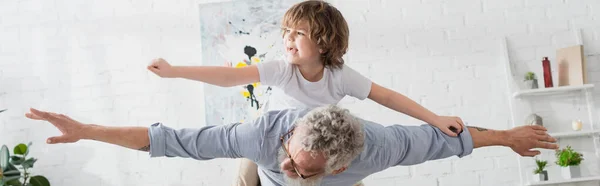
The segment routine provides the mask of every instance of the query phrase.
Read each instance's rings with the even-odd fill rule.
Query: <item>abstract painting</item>
[[[281,20],[286,10],[299,0],[239,0],[217,3],[201,4],[199,9],[200,15],[200,26],[202,50],[202,66],[229,66],[233,68],[239,68],[283,57],[282,49]],[[205,95],[206,125],[215,125],[242,122],[254,119],[262,113],[262,107],[269,98],[271,87],[264,86],[257,82],[249,84],[231,87],[220,87],[206,84],[204,90]]]

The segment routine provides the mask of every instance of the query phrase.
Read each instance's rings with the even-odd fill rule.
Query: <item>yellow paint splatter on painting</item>
[[[255,64],[260,62],[261,61],[260,58],[256,57],[252,57],[251,60],[252,64]]]
[[[245,62],[241,61],[242,62],[238,62],[235,67],[236,68],[240,68],[248,66],[247,65]]]

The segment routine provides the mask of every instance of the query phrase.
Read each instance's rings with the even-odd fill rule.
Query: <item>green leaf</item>
[[[26,145],[22,143],[14,147],[14,154],[25,155],[25,151],[26,153],[28,149]]]
[[[0,168],[1,166],[2,170],[6,170],[9,164],[9,156],[10,156],[8,148],[6,145],[3,145],[0,150]]]
[[[12,164],[9,163],[9,165],[6,171],[15,170],[20,170]]]
[[[49,184],[48,178],[47,180],[44,176],[38,175],[36,176],[34,176],[30,178],[30,183],[34,186],[50,186],[50,182]]]
[[[6,171],[4,172],[6,177],[11,176],[20,176],[21,174],[20,170],[12,164],[9,163],[9,166],[8,166]]]
[[[11,163],[15,165],[21,165],[23,163],[24,159],[22,157],[18,156],[11,156]]]
[[[7,185],[11,185],[11,182],[14,182],[14,180],[20,181],[18,180],[22,177],[20,175],[18,176],[7,176],[3,178],[3,180],[6,184]]]
[[[10,176],[20,176],[21,172],[18,170],[10,170],[3,173],[3,174],[7,176],[7,177]]]
[[[8,186],[22,186],[22,184],[19,179],[16,179],[14,180],[9,181],[5,184]]]
[[[30,158],[28,159],[22,163],[23,168],[27,169],[28,168],[33,168],[34,163],[38,160],[34,158]]]

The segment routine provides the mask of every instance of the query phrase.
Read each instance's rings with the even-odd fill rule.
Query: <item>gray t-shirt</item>
[[[209,160],[215,158],[247,158],[257,163],[261,184],[265,186],[279,186],[284,184],[283,175],[279,168],[278,153],[281,147],[280,137],[293,127],[294,121],[306,114],[309,110],[289,109],[280,111],[270,111],[253,121],[241,124],[236,124],[209,126],[198,129],[173,129],[158,123],[151,125],[149,132],[151,157],[178,157],[193,158],[199,160]],[[363,123],[365,138],[365,149],[344,172],[331,176],[326,176],[321,185],[342,186],[352,185],[372,174],[396,165],[412,165],[422,163],[428,160],[442,159],[452,156],[463,157],[473,152],[473,142],[469,131],[465,130],[457,137],[451,137],[446,135],[437,128],[430,125],[412,126],[393,125],[388,127],[369,121],[358,119]]]

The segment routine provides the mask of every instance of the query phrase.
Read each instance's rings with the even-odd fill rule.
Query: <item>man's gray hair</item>
[[[302,130],[302,134],[303,138],[301,142],[303,150],[311,152],[323,152],[327,160],[327,164],[325,168],[326,173],[330,173],[333,171],[349,165],[363,150],[364,146],[364,135],[362,125],[358,119],[351,115],[347,109],[332,105],[317,107],[305,115],[297,124],[298,128]]]

